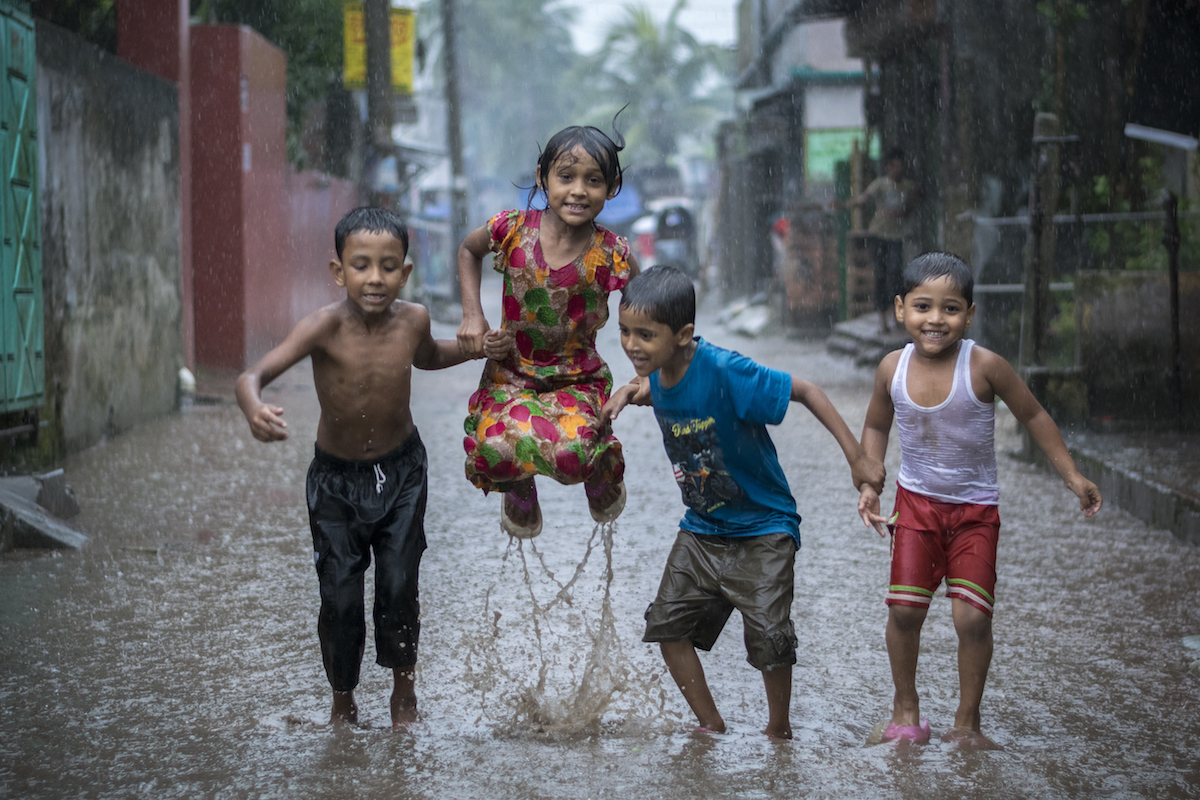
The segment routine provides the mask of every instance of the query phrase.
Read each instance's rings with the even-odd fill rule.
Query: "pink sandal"
[[[506,503],[510,502],[517,508],[527,514],[538,505],[537,491],[535,485],[529,497],[524,499],[514,492],[506,492],[502,498],[501,511],[501,527],[510,537],[522,539],[532,538],[538,536],[542,529],[543,521],[539,506],[536,522],[526,525],[519,525],[510,518],[506,510]]]
[[[599,523],[607,523],[616,519],[621,513],[625,507],[627,496],[625,485],[623,481],[619,485],[620,492],[617,498],[606,508],[598,512],[589,501],[589,511],[594,520]],[[585,493],[589,500],[598,500],[604,493],[610,485],[607,481],[602,481],[594,489],[585,482]]]
[[[919,726],[904,726],[894,723],[889,724],[884,731],[881,741],[905,740],[920,744],[928,743],[931,735],[931,728],[927,719],[921,717]]]

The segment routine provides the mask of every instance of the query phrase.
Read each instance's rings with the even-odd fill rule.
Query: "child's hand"
[[[641,405],[650,405],[650,395],[649,382],[639,377],[629,383],[617,389],[601,409],[600,416],[600,424],[604,425],[616,419],[622,409],[628,404]]]
[[[863,485],[860,492],[860,498],[858,502],[858,512],[866,527],[874,528],[882,538],[887,535],[887,519],[880,514],[880,498],[878,492],[869,485]]]
[[[875,492],[877,496],[883,491],[886,475],[886,471],[882,461],[869,455],[864,451],[851,464],[853,486],[860,489],[865,484],[870,486]]]
[[[486,319],[482,317],[464,317],[457,334],[457,338],[460,352],[470,358],[479,358],[484,352],[484,340],[489,331],[489,327]]]
[[[1101,493],[1095,484],[1078,473],[1063,482],[1080,500],[1080,507],[1086,517],[1092,517],[1099,511],[1102,505]]]
[[[285,440],[289,437],[286,431],[287,423],[282,418],[283,408],[260,403],[253,412],[247,415],[252,434],[258,441],[267,442]]]
[[[486,357],[492,360],[499,361],[504,359],[511,353],[515,340],[515,336],[512,331],[503,329],[488,330],[483,341],[483,352]]]

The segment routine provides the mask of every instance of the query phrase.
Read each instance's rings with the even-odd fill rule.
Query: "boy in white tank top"
[[[1102,501],[1098,487],[1079,473],[1054,422],[1005,359],[963,338],[973,319],[973,276],[961,258],[945,253],[927,253],[913,260],[904,270],[902,294],[894,299],[896,317],[913,342],[882,359],[860,442],[868,455],[883,460],[894,417],[902,446],[895,510],[890,520],[881,515],[879,492],[864,483],[857,508],[862,520],[883,535],[893,528],[893,547],[886,640],[895,688],[893,713],[882,739],[928,742],[930,724],[920,716],[916,680],[920,633],[934,592],[945,578],[959,644],[958,659],[961,697],[953,725],[941,738],[974,749],[998,748],[980,728],[980,704],[992,654],[992,613],[999,520],[997,475],[993,436],[995,397],[1002,399],[1050,459],[1088,518],[1100,509]]]

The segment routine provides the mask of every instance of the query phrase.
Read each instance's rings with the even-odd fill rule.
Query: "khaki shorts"
[[[735,607],[743,616],[747,661],[758,670],[784,669],[796,663],[797,640],[790,614],[793,598],[794,558],[798,548],[794,538],[785,532],[745,538],[702,536],[681,529],[669,556],[655,601],[647,609],[644,642],[670,642],[688,640],[699,649],[710,651]]]

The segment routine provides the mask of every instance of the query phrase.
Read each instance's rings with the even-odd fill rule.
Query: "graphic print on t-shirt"
[[[688,507],[702,513],[711,512],[741,498],[742,490],[726,470],[723,455],[718,441],[715,418],[709,417],[666,420],[662,427],[665,447],[681,490],[683,501]]]

